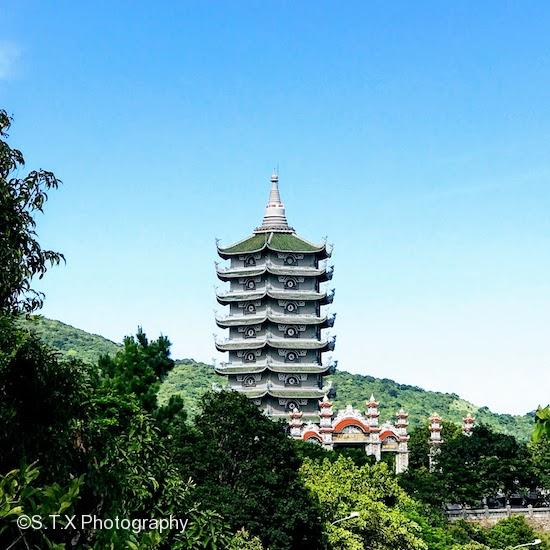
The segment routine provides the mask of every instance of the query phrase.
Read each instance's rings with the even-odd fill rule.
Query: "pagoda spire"
[[[268,203],[267,203],[263,220],[262,225],[255,230],[255,233],[266,232],[287,232],[291,233],[295,230],[289,226],[286,217],[284,204],[281,199],[278,184],[279,179],[278,174],[274,171],[271,177],[271,188]]]

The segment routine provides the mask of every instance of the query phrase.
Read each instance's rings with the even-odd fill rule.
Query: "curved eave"
[[[257,316],[251,315],[247,316],[243,315],[241,316],[230,316],[223,318],[216,317],[216,323],[218,327],[222,328],[226,328],[244,326],[263,324],[268,319],[268,315]]]
[[[320,282],[325,282],[333,278],[333,270],[324,268],[320,269],[299,267],[268,265],[261,265],[253,268],[225,268],[216,267],[216,272],[219,279],[223,281],[227,281],[243,277],[248,277],[259,276],[267,273],[278,276],[311,277],[318,277]]]
[[[294,389],[290,389],[258,388],[260,389],[246,390],[240,390],[240,392],[250,398],[260,398],[268,395],[276,398],[299,399],[321,399],[327,392],[329,388],[304,390]]]
[[[221,352],[231,351],[235,351],[254,350],[261,349],[265,347],[267,343],[265,340],[260,340],[251,339],[247,340],[236,340],[225,342],[215,342],[216,349]]]
[[[299,364],[282,364],[278,365],[274,364],[268,366],[268,370],[275,373],[305,374],[320,374],[325,375],[329,373],[332,374],[335,369],[335,365],[332,364],[328,365],[303,365]]]
[[[267,346],[276,349],[307,350],[317,350],[322,352],[334,349],[335,341],[334,339],[327,341],[294,338],[278,339],[272,338],[259,340],[251,338],[244,340],[232,340],[225,342],[215,342],[216,348],[219,352],[254,350],[261,349]]]
[[[269,314],[261,316],[255,315],[243,316],[216,317],[216,323],[218,327],[225,328],[263,324],[268,321],[275,324],[296,325],[318,325],[322,328],[333,327],[335,320],[335,314],[330,317],[326,316],[314,317],[301,316],[297,315],[278,315]]]
[[[226,259],[236,256],[254,254],[261,252],[266,249],[276,252],[303,254],[315,254],[318,259],[325,259],[331,256],[331,251],[327,250],[326,244],[318,245],[309,242],[293,233],[289,233],[289,231],[258,231],[258,232],[228,247],[221,247],[216,243],[217,251],[219,256]],[[276,243],[283,238],[283,244]],[[280,236],[286,236],[286,247],[284,243],[285,239]]]
[[[301,291],[294,291],[269,289],[261,291],[245,291],[229,292],[221,294],[216,294],[217,301],[222,305],[237,302],[244,302],[258,300],[268,297],[279,300],[302,301],[318,301],[323,305],[333,302],[334,293],[328,294],[325,292]]]
[[[273,275],[284,276],[292,276],[299,277],[297,276],[310,277],[318,277],[322,281],[328,280],[327,277],[332,277],[332,270],[328,270],[325,268],[310,268],[298,266],[297,267],[289,266],[278,266],[273,264],[267,266],[267,272]]]
[[[332,327],[334,325],[335,315],[330,316],[311,317],[296,315],[280,315],[268,314],[267,318],[271,322],[276,324],[295,325],[318,325],[322,328]]]
[[[312,247],[317,247],[313,250],[291,250],[280,247],[277,247],[272,244],[268,242],[265,248],[275,252],[287,253],[300,254],[315,254],[318,260],[321,260],[329,258],[331,253],[326,249],[326,245],[319,246],[311,244]]]
[[[216,268],[217,277],[223,281],[228,281],[234,279],[243,277],[243,278],[263,275],[268,269],[264,266],[257,266],[259,267],[243,269],[245,268],[226,269]]]
[[[332,374],[336,368],[336,363],[331,363],[327,365],[320,365],[312,363],[308,364],[292,363],[293,364],[281,363],[264,363],[254,363],[238,365],[216,366],[215,371],[221,375],[229,375],[261,373],[267,370],[274,373],[297,374]]]
[[[267,365],[259,366],[255,366],[248,364],[247,365],[237,366],[226,366],[228,367],[216,366],[215,371],[217,374],[224,375],[253,374],[262,373],[268,368]]]
[[[314,350],[325,351],[334,349],[334,340],[328,340],[322,341],[318,340],[294,338],[288,338],[280,339],[270,338],[267,343],[271,347],[277,349],[307,350]]]
[[[225,259],[228,259],[235,256],[253,254],[260,252],[266,248],[267,234],[259,234],[257,235],[249,236],[228,247],[220,247],[217,241],[216,243],[217,251],[219,256]]]
[[[273,397],[279,398],[298,399],[320,399],[329,391],[330,387],[326,387],[322,389],[289,389],[283,388],[279,389],[271,388],[267,390],[267,394]]]
[[[283,290],[269,289],[267,291],[267,295],[272,298],[280,300],[292,300],[317,301],[321,301],[325,300],[328,296],[326,292],[300,291],[293,291]]]
[[[239,302],[243,302],[259,300],[263,299],[266,295],[266,290],[262,291],[252,291],[248,292],[244,291],[233,292],[229,292],[222,294],[216,294],[217,301],[222,305],[230,303]]]

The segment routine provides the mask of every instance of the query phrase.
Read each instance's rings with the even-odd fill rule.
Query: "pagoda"
[[[216,340],[216,348],[221,352],[228,352],[228,361],[216,365],[216,373],[227,376],[230,387],[246,395],[270,417],[286,419],[291,411],[307,422],[319,420],[318,403],[331,389],[323,384],[323,377],[335,370],[336,362],[323,362],[323,354],[334,349],[335,339],[324,336],[324,329],[333,326],[335,315],[329,316],[323,307],[333,302],[334,290],[327,292],[323,284],[332,278],[333,268],[326,265],[331,252],[325,243],[316,245],[300,237],[288,223],[278,187],[278,174],[271,175],[271,191],[262,224],[248,237],[231,246],[222,247],[217,243],[219,257],[230,262],[224,267],[216,263],[217,276],[222,281],[230,283],[226,291],[216,293],[218,302],[229,308],[226,316],[216,316],[216,325],[229,331],[226,340]]]

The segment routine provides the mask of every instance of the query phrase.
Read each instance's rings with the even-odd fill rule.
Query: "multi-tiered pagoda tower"
[[[230,386],[251,398],[268,416],[287,419],[290,411],[302,411],[305,420],[318,421],[319,401],[331,389],[323,384],[323,377],[333,371],[336,363],[322,361],[323,353],[334,349],[335,339],[326,338],[323,329],[333,326],[335,316],[327,316],[324,306],[333,302],[334,290],[328,293],[323,284],[332,278],[332,267],[328,269],[326,260],[332,255],[325,244],[315,245],[298,236],[288,224],[278,188],[278,176],[274,173],[271,178],[271,190],[262,225],[250,236],[229,247],[217,246],[219,256],[230,263],[227,267],[216,266],[218,278],[230,283],[228,291],[216,293],[218,302],[230,308],[227,316],[216,316],[217,326],[230,330],[227,340],[215,342],[218,350],[229,354],[228,361],[217,366],[215,371],[228,377]]]

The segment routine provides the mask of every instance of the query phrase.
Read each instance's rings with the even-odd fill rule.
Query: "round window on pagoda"
[[[296,353],[292,351],[288,353],[287,352],[286,359],[289,362],[296,362],[298,359],[298,357]]]
[[[256,261],[255,261],[254,257],[250,256],[248,257],[247,257],[245,261],[245,265],[250,267],[256,265]]]
[[[250,290],[254,290],[256,287],[254,280],[249,279],[246,283],[246,289]]]
[[[248,314],[252,314],[256,313],[256,307],[253,305],[255,304],[248,304],[246,307],[246,311]]]
[[[298,403],[295,401],[289,401],[286,406],[287,411],[299,411],[300,409]]]
[[[296,304],[292,303],[290,303],[286,305],[285,309],[287,313],[294,313],[297,311],[297,307]]]
[[[245,355],[245,361],[248,362],[255,362],[256,357],[254,353],[252,352],[250,352]]]
[[[248,328],[245,333],[246,337],[249,338],[255,338],[256,336],[256,331],[252,328]]]
[[[287,257],[285,260],[286,265],[295,265],[296,263],[296,259],[292,256],[287,256]]]
[[[293,279],[288,279],[285,283],[285,288],[288,289],[295,289],[297,286],[297,284],[295,280]]]
[[[294,338],[298,336],[298,330],[294,327],[290,327],[286,329],[285,333],[287,337]]]
[[[297,377],[293,376],[289,376],[286,380],[286,384],[288,385],[295,386],[299,385],[299,381]]]
[[[249,376],[245,378],[243,382],[243,385],[247,387],[251,387],[256,385],[256,381],[254,377],[253,376]]]

